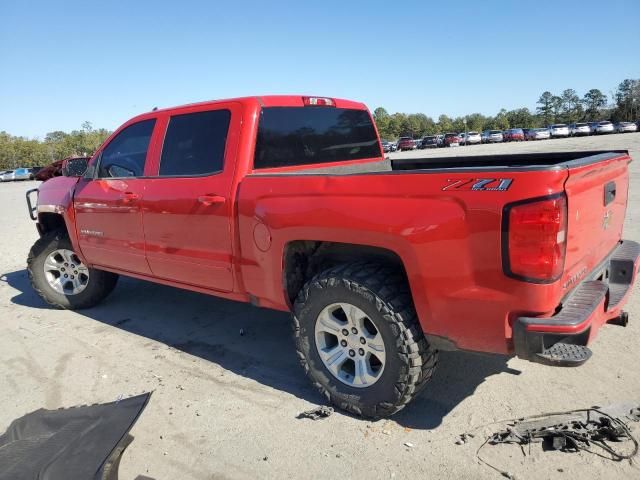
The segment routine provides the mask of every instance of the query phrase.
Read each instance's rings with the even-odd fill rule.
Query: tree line
[[[74,130],[68,133],[61,131],[50,132],[41,140],[12,135],[4,131],[0,131],[0,170],[12,169],[22,167],[45,166],[55,161],[74,155],[91,155],[112,132],[105,129],[94,129],[90,122],[84,122],[79,130]]]
[[[495,116],[488,116],[478,113],[452,118],[444,114],[436,120],[422,113],[399,113],[389,114],[383,107],[375,108],[374,117],[381,137],[385,139],[393,139],[403,136],[418,138],[428,135],[440,134],[448,132],[465,132],[464,120],[467,120],[466,131],[479,131],[491,129],[504,130],[511,128],[534,128],[545,127],[555,123],[570,123],[601,120],[620,121],[637,121],[640,117],[640,79],[625,79],[618,86],[609,103],[605,94],[600,89],[590,89],[581,98],[574,89],[566,89],[558,95],[545,91],[539,96],[535,113],[525,107],[512,110],[501,109]]]

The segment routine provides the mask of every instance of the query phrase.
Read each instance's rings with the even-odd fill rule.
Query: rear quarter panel
[[[547,313],[551,300],[555,302],[560,294],[559,283],[548,285],[533,285],[508,278],[503,274],[501,264],[501,219],[503,205],[513,201],[562,191],[567,170],[556,169],[548,171],[441,173],[437,172],[360,174],[356,175],[249,175],[240,183],[238,198],[240,269],[246,291],[258,299],[262,305],[284,310],[288,307],[283,285],[283,256],[287,243],[298,240],[327,241],[376,246],[395,252],[403,261],[421,324],[425,333],[450,338],[461,348],[481,351],[508,352],[511,333],[511,319],[521,311]],[[445,188],[455,182],[480,178],[511,178],[511,187],[505,191],[474,191],[463,188]]]

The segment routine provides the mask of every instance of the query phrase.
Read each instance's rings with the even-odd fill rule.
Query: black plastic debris
[[[309,418],[307,419],[317,420],[323,418],[329,417],[335,410],[331,407],[325,406],[321,406],[301,413],[297,416],[298,419]]]
[[[124,451],[133,439],[129,432],[149,401],[151,392],[110,403],[53,410],[39,409],[12,422],[6,432],[0,436],[0,480],[117,480],[120,459]]]

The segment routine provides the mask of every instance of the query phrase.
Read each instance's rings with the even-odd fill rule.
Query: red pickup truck
[[[40,185],[36,206],[33,191],[26,196],[40,235],[28,256],[28,271],[34,289],[52,306],[71,309],[93,307],[112,291],[120,274],[293,313],[295,343],[301,364],[315,386],[333,403],[356,414],[376,418],[397,412],[423,389],[437,365],[437,351],[459,349],[515,355],[549,365],[579,365],[591,356],[588,345],[605,323],[627,324],[624,306],[636,276],[640,244],[621,239],[627,200],[629,155],[624,151],[397,159],[384,158],[375,126],[365,104],[340,99],[293,96],[266,96],[206,102],[145,113],[123,124],[89,160],[68,160],[63,175]]]

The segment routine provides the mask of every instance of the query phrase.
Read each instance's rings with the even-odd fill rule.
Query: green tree
[[[565,89],[560,96],[560,120],[566,123],[573,123],[582,119],[584,115],[584,113],[581,100],[574,89]]]
[[[583,97],[582,102],[585,112],[585,117],[587,121],[594,121],[599,119],[601,112],[607,105],[607,97],[598,89],[590,89]]]
[[[443,114],[439,116],[437,124],[437,128],[439,132],[443,134],[448,132],[452,132],[454,128],[453,125],[451,118],[444,114]]]
[[[542,93],[537,102],[538,106],[537,108],[537,112],[542,119],[545,125],[549,125],[555,121],[554,110],[554,96],[550,91],[546,91]]]

